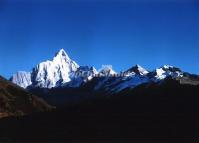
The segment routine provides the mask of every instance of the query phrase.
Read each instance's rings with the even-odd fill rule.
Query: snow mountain
[[[139,65],[136,65],[132,67],[126,71],[124,72],[128,74],[130,74],[128,73],[132,74],[145,75],[149,73],[148,71]]]
[[[111,68],[113,67],[106,65],[108,66],[103,66],[100,70],[98,74],[100,74],[98,75],[103,77],[104,76],[108,77],[106,76],[112,76],[116,74],[118,74]]]
[[[71,60],[67,54],[64,50],[65,49],[61,49],[54,57],[52,60],[48,60],[40,63],[33,68],[31,72],[17,72],[17,74],[13,75],[10,80],[14,83],[24,88],[30,87],[33,88],[37,87],[44,88],[49,88],[61,86],[63,84],[71,81],[71,76],[79,67],[79,66],[75,61]]]
[[[67,82],[67,83],[62,86],[65,87],[63,86],[67,87],[79,87],[90,80],[99,73],[97,71],[95,68],[95,67],[84,66],[80,66],[76,71],[72,73],[71,77],[72,77],[70,82]]]
[[[115,74],[114,76],[96,77],[92,78],[94,79],[88,82],[91,82],[87,84],[94,85],[90,87],[97,91],[99,91],[104,93],[113,94],[120,92],[127,89],[132,89],[140,85],[145,84],[150,84],[156,83],[161,84],[165,79],[170,78],[174,79],[175,80],[180,80],[180,81],[189,79],[190,77],[194,77],[192,78],[197,80],[193,82],[194,81],[188,82],[195,85],[199,84],[199,78],[192,75],[188,73],[186,74],[178,68],[174,67],[175,66],[165,65],[160,67],[152,71],[148,71],[139,65],[136,65],[123,72]]]
[[[93,80],[95,82],[95,86],[94,89],[98,91],[104,91],[110,93],[114,93],[119,92],[127,88],[134,88],[134,87],[147,82],[151,82],[150,81],[147,75],[149,72],[142,67],[138,65],[136,65],[123,72],[119,73],[114,73],[113,76],[98,77]]]
[[[10,79],[12,82],[24,88],[32,89],[37,88],[47,88],[47,89],[60,87],[63,88],[78,88],[90,85],[90,88],[94,91],[104,91],[108,93],[116,93],[126,89],[130,89],[142,84],[151,83],[158,83],[169,77],[174,79],[181,78],[189,76],[193,76],[191,74],[187,74],[178,68],[169,65],[165,65],[158,68],[152,71],[148,71],[139,65],[136,65],[123,72],[117,73],[113,70],[111,66],[103,66],[98,72],[94,67],[84,66],[80,66],[68,56],[64,49],[61,49],[54,57],[52,60],[48,60],[40,63],[29,72],[20,71],[13,75]],[[198,81],[193,83],[198,83]]]
[[[156,69],[157,70],[153,70],[155,71],[150,72],[148,76],[155,82],[161,81],[162,80],[168,77],[172,77],[175,78],[179,77],[183,77],[183,73],[180,69],[173,66],[167,65],[165,65],[161,67]]]
[[[64,50],[62,48],[55,56],[52,61],[46,61],[39,64],[32,70],[32,86],[35,87],[49,88],[56,87],[60,86],[65,83],[71,81],[71,74],[76,71],[79,67],[79,66],[75,61],[71,60]]]
[[[31,77],[31,73],[29,72],[22,71],[18,71],[17,73],[12,76],[10,80],[14,83],[18,85],[23,88],[25,88],[31,85],[32,84]]]

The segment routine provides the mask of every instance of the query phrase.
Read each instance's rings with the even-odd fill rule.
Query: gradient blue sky
[[[117,71],[125,70],[137,63],[150,70],[165,64],[175,65],[186,71],[199,74],[199,3],[195,0],[152,0],[149,2],[146,0],[100,0],[67,0],[65,1],[59,0],[0,0],[0,74],[8,78],[14,73],[19,70],[24,70],[28,71],[37,64],[44,60],[51,59],[59,49],[64,48],[71,58],[81,65],[87,65],[94,66],[98,69],[104,64],[112,64],[114,69]]]

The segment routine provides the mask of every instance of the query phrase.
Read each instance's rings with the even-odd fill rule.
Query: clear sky
[[[0,0],[0,74],[8,78],[14,73],[19,70],[23,70],[28,71],[37,64],[44,60],[51,59],[59,49],[64,48],[70,57],[80,65],[85,65],[94,66],[98,69],[103,65],[113,65],[113,68],[117,71],[125,70],[130,67],[136,64],[140,64],[147,69],[151,70],[162,65],[167,64],[176,66],[186,71],[199,74],[199,4],[198,0],[150,0],[150,2],[146,0],[64,0]]]

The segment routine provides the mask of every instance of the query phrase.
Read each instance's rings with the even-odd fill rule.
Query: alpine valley
[[[133,66],[126,70],[118,73],[113,70],[111,66],[103,66],[100,70],[96,70],[95,67],[81,66],[71,59],[62,48],[60,51],[56,53],[52,60],[48,60],[40,63],[29,71],[20,71],[13,75],[9,81],[2,77],[0,79],[0,117],[5,117],[0,120],[0,141],[47,141],[104,142],[194,142],[198,140],[199,130],[199,76],[184,71],[177,67],[169,65],[164,65],[156,69],[149,71],[138,65]]]

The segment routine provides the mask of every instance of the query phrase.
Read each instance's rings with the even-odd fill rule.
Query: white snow
[[[173,77],[171,78],[182,77],[183,75],[183,73],[179,71],[173,71],[169,70],[174,68],[174,67],[169,65],[165,65],[161,67],[156,69],[155,71],[156,75],[152,78],[152,82],[153,81],[157,82],[166,78],[169,76]]]
[[[115,93],[116,93],[123,90],[127,88],[133,88],[144,83],[157,82],[158,82],[165,79],[166,77],[171,76],[172,78],[181,77],[183,76],[183,73],[179,71],[175,71],[173,66],[163,66],[149,73],[152,73],[152,77],[148,75],[149,72],[140,66],[138,65],[137,65],[122,73],[121,75],[125,75],[123,76],[118,76],[117,78],[107,77],[100,79],[98,83],[96,84],[95,89],[95,90],[99,90],[103,89],[110,92]]]
[[[141,84],[149,82],[149,79],[146,77],[142,77],[137,75],[132,77],[131,76],[130,80],[125,80],[125,81],[114,88],[113,87],[112,91],[117,92],[118,92],[124,89],[129,88],[133,88]]]
[[[166,76],[164,73],[166,72],[161,68],[157,69],[156,68],[156,73],[157,75],[155,77],[160,80],[165,78]]]
[[[26,88],[32,84],[31,79],[31,73],[29,72],[22,71],[18,71],[17,73],[12,76],[10,80],[14,83],[18,85],[23,88]]]
[[[139,71],[141,75],[145,75],[149,73],[148,71],[139,65],[137,65],[138,71]]]
[[[173,77],[171,78],[182,77],[184,73],[174,67],[169,65],[165,65],[159,68],[158,68],[151,72],[149,72],[145,69],[139,65],[135,65],[135,66],[120,74],[117,74],[112,68],[112,66],[103,66],[101,70],[97,71],[94,67],[83,66],[79,66],[75,61],[71,60],[65,51],[62,48],[55,56],[52,60],[48,60],[37,65],[31,72],[27,72],[21,71],[17,73],[11,77],[11,81],[16,84],[24,88],[31,87],[49,88],[65,86],[68,87],[78,87],[86,83],[91,80],[95,77],[98,77],[98,80],[93,90],[97,90],[104,89],[113,92],[118,92],[127,88],[133,88],[141,84],[145,83],[154,82],[158,82],[164,79],[169,76]]]
[[[112,76],[116,74],[117,74],[112,68],[112,66],[108,66],[110,65],[106,66],[102,66],[102,68],[103,69],[99,70],[99,74],[98,72],[99,76]]]
[[[33,79],[35,84],[34,86],[36,87],[49,88],[60,86],[63,84],[68,82],[71,81],[70,75],[74,72],[79,68],[79,65],[69,58],[69,57],[63,49],[61,49],[55,56],[52,61],[46,61],[39,64],[33,69],[33,73],[35,78]]]
[[[52,61],[49,60],[42,62],[35,67],[31,72],[19,72],[12,77],[11,80],[14,83],[24,88],[31,85],[32,87],[49,88],[60,86],[63,84],[71,81],[71,76],[79,67],[79,65],[77,63],[70,59],[66,52],[65,53],[64,49],[61,49],[55,56]]]
[[[126,76],[129,76],[137,74],[141,75],[145,75],[149,73],[148,71],[139,65],[138,64],[134,66],[129,69],[128,70],[124,72]]]
[[[92,80],[93,77],[97,74],[98,74],[97,70],[93,67],[84,66],[80,66],[77,70],[78,71],[73,72],[73,74],[71,76],[71,81],[67,83],[64,85],[63,86],[75,87],[79,87],[80,86],[84,83],[85,83],[90,80]]]

